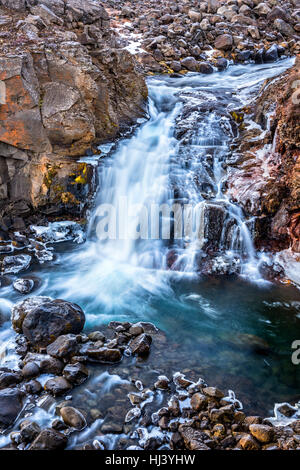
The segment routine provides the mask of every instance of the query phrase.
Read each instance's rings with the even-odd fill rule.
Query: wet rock
[[[61,359],[67,359],[76,354],[78,350],[78,345],[76,336],[72,334],[63,335],[59,336],[56,340],[47,347],[47,354],[56,358]]]
[[[233,40],[231,35],[229,34],[225,34],[218,36],[215,41],[214,45],[216,49],[222,50],[226,51],[231,49],[233,44]]]
[[[52,429],[43,429],[30,446],[28,450],[61,450],[65,449],[68,440],[66,436],[59,432]]]
[[[22,398],[23,396],[19,389],[7,388],[0,391],[0,428],[4,429],[13,424],[15,420],[21,411],[22,409]]]
[[[218,58],[216,62],[216,66],[218,70],[218,71],[222,71],[227,69],[228,65],[228,60],[224,58]]]
[[[129,347],[130,350],[133,355],[137,355],[142,357],[147,355],[150,351],[150,348],[152,341],[151,335],[143,333],[130,342]]]
[[[78,385],[82,383],[88,378],[89,374],[89,372],[87,368],[82,364],[77,362],[73,364],[69,364],[64,368],[63,373],[64,377],[72,384]]]
[[[7,370],[0,370],[0,390],[5,389],[5,388],[17,385],[21,381],[21,377],[20,373]]]
[[[167,390],[169,388],[170,380],[165,376],[159,376],[157,381],[155,382],[154,386],[156,389],[163,390]]]
[[[63,394],[69,391],[72,387],[72,385],[63,377],[55,377],[57,378],[50,379],[46,382],[44,387],[46,391],[47,391],[54,395],[54,396],[58,396]]]
[[[208,396],[214,398],[220,399],[224,397],[224,393],[215,387],[206,387],[204,388],[203,389],[203,393]]]
[[[212,65],[206,62],[200,62],[198,65],[198,71],[201,73],[205,74],[209,74],[213,73],[214,69],[213,69]]]
[[[250,435],[246,435],[242,437],[239,442],[239,446],[244,450],[259,450],[260,448],[260,446],[256,440]]]
[[[34,286],[34,281],[30,279],[19,279],[13,282],[13,288],[17,291],[22,294],[27,294],[31,292]]]
[[[33,441],[38,435],[41,431],[39,424],[33,421],[28,420],[24,420],[20,425],[20,435],[23,442],[29,443]]]
[[[181,62],[182,67],[186,68],[189,71],[196,72],[198,69],[198,64],[195,58],[190,56],[191,57],[185,57]]]
[[[113,363],[118,362],[120,361],[122,357],[121,353],[118,349],[114,349],[103,347],[99,349],[91,347],[86,351],[88,357],[93,360],[98,362],[107,363]]]
[[[200,411],[206,408],[207,404],[207,397],[204,395],[200,393],[196,393],[192,395],[191,400],[191,404],[192,408],[196,411]]]
[[[137,336],[145,332],[144,331],[144,330],[141,324],[142,323],[136,323],[131,326],[128,331],[130,335]]]
[[[31,307],[25,304],[26,300],[16,305],[13,309],[13,318],[17,317],[18,327],[21,322],[23,333],[31,344],[37,347],[44,347],[48,345],[61,335],[71,333],[75,334],[80,333],[84,326],[85,318],[83,311],[78,305],[58,299],[56,300],[49,300],[42,301],[38,298],[36,307]],[[13,326],[17,322],[13,319]],[[24,309],[24,303],[27,307]],[[23,317],[23,321],[19,320]],[[24,315],[24,310],[27,312]]]
[[[61,408],[60,412],[61,416],[62,417],[65,424],[78,430],[79,430],[83,429],[86,425],[86,421],[84,417],[80,411],[75,408],[67,406],[68,407],[65,407]]]
[[[57,431],[63,431],[67,429],[67,425],[61,420],[59,419],[55,419],[52,423],[51,425],[53,429],[55,429]]]
[[[294,407],[287,403],[282,403],[284,404],[280,404],[277,408],[277,412],[278,411],[282,414],[287,417],[291,417],[294,416],[297,410],[298,409]]]
[[[37,296],[30,298],[26,299],[23,301],[16,304],[12,309],[11,319],[14,330],[18,333],[22,333],[22,326],[24,319],[27,314],[38,306],[39,306],[43,303],[52,300],[48,297]]]
[[[276,44],[273,44],[269,49],[264,52],[263,56],[264,62],[275,62],[279,57],[278,52],[278,48]]]
[[[266,444],[273,441],[274,435],[274,431],[272,427],[266,425],[258,424],[250,424],[249,429],[253,437],[254,437],[260,442]]]
[[[40,370],[44,373],[59,375],[62,371],[64,366],[63,362],[58,359],[46,354],[29,353],[25,356],[24,360],[24,364],[31,363],[29,362],[34,362],[39,365]]]
[[[24,385],[24,390],[25,388],[26,393],[34,395],[39,394],[43,389],[42,385],[41,384],[38,380],[32,380],[30,381]]]
[[[40,373],[40,368],[37,363],[33,362],[27,362],[29,363],[25,364],[22,370],[22,374],[25,379],[33,378],[37,377]]]
[[[186,425],[181,424],[179,427],[179,432],[181,435],[184,441],[184,443],[187,449],[194,451],[199,450],[210,450],[210,448],[206,445],[204,441],[207,440],[208,436],[204,433],[200,431]]]
[[[10,256],[5,256],[2,263],[3,270],[4,274],[16,274],[29,268],[32,259],[30,255],[12,255]]]
[[[91,332],[88,336],[89,339],[94,342],[99,341],[105,341],[105,335],[100,331],[93,331],[95,332]]]

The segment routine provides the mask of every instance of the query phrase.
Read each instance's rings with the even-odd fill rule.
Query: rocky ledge
[[[257,98],[244,108],[236,110],[233,114],[239,126],[239,135],[232,144],[233,155],[227,163],[229,172],[228,183],[228,190],[232,200],[240,205],[248,217],[255,216],[255,243],[258,248],[278,252],[283,252],[283,259],[288,253],[297,255],[300,250],[300,188],[299,179],[300,129],[299,125],[300,109],[299,90],[300,56],[298,55],[294,66],[278,78],[266,80],[261,89]],[[282,259],[283,266],[288,267],[286,261]]]
[[[251,61],[259,63],[276,61],[281,55],[295,55],[299,50],[300,16],[297,0],[286,2],[279,0],[212,0],[204,1],[188,0],[182,1],[158,0],[129,0],[125,2],[114,0],[105,0],[108,10],[114,20],[111,24],[122,36],[129,49],[135,52],[147,72],[185,73],[186,71],[212,73],[214,65],[222,68],[228,61],[244,63]]]
[[[129,52],[123,49],[116,35],[110,28],[109,16],[101,4],[93,0],[16,0],[0,0],[0,172],[0,220],[2,229],[20,230],[26,225],[28,217],[35,213],[55,217],[65,215],[76,217],[83,213],[95,188],[95,178],[93,167],[77,160],[87,152],[98,153],[97,145],[115,138],[123,131],[130,128],[144,113],[147,90],[143,77],[138,73],[134,58]]]
[[[252,450],[299,449],[300,422],[298,409],[288,404],[277,406],[276,413],[285,423],[281,423],[272,418],[264,419],[258,416],[247,416],[242,410],[242,404],[231,391],[227,396],[217,388],[207,385],[201,377],[195,381],[186,378],[184,374],[178,372],[170,379],[164,375],[159,375],[150,387],[144,387],[143,383],[135,376],[130,383],[120,378],[116,380],[123,387],[124,401],[120,390],[111,397],[115,404],[110,410],[111,422],[101,419],[101,411],[94,407],[95,383],[99,389],[102,385],[92,366],[100,363],[104,368],[120,362],[124,357],[135,356],[143,361],[150,353],[152,341],[155,347],[165,348],[164,335],[153,324],[145,322],[134,323],[114,321],[100,331],[93,331],[88,334],[82,332],[85,321],[84,311],[77,305],[63,300],[44,297],[31,297],[15,305],[12,310],[12,325],[16,332],[16,351],[20,358],[19,367],[13,370],[4,367],[0,368],[0,427],[6,434],[11,428],[9,448],[32,450],[59,450],[69,446],[87,450],[98,450],[115,448],[133,450],[154,450],[158,449],[189,450],[237,449]],[[72,390],[86,381],[90,375],[95,376],[87,404],[80,399],[78,404],[72,402]],[[51,416],[50,423],[44,425],[29,413],[36,406],[46,410],[55,406],[55,412]],[[82,431],[92,430],[100,428],[95,439],[87,432],[79,441],[79,445],[72,439]],[[102,371],[101,377],[118,377]],[[103,396],[103,406],[108,407]]]

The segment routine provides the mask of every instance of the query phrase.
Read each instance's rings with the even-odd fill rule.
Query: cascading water
[[[226,163],[231,157],[231,144],[237,133],[229,111],[247,103],[257,92],[264,79],[280,74],[293,63],[288,60],[276,64],[234,66],[223,72],[210,75],[192,74],[181,78],[153,77],[149,79],[149,118],[132,135],[113,146],[105,145],[99,165],[99,189],[89,227],[87,241],[82,245],[67,244],[55,245],[55,262],[32,266],[26,275],[40,279],[31,295],[45,295],[78,303],[86,311],[86,329],[100,327],[113,319],[123,321],[151,321],[165,332],[172,347],[163,346],[163,352],[138,365],[139,374],[144,373],[145,382],[159,371],[170,375],[184,367],[205,378],[208,383],[234,390],[247,409],[255,413],[272,413],[274,402],[299,400],[299,375],[290,360],[290,346],[299,328],[300,308],[300,292],[290,286],[275,286],[248,282],[247,278],[258,279],[257,258],[251,236],[252,220],[246,219],[241,208],[231,202],[226,195]],[[94,373],[102,380],[95,386],[94,379],[73,391],[75,404],[87,399],[95,402],[99,387],[99,407],[104,416],[112,397],[102,400],[120,382],[114,378],[120,373],[123,380],[130,381],[131,368],[126,359],[112,371],[113,383],[103,373],[103,368]],[[0,364],[17,368],[18,357],[14,352],[14,334],[10,327],[9,308],[14,302],[24,299],[7,281],[1,286],[0,310],[6,320],[0,327]],[[152,217],[152,205],[187,209],[181,238],[175,236],[175,214],[168,212]],[[207,273],[240,272],[243,278],[200,278],[204,266]],[[42,413],[38,406],[34,412],[37,419],[51,421],[54,408]],[[141,228],[140,217],[146,209],[148,222],[141,238],[136,236]],[[94,436],[103,420],[99,418],[85,433]],[[117,226],[111,229],[110,238],[102,236],[116,214]],[[171,226],[170,237],[162,237],[161,223]],[[188,215],[192,208],[198,216],[194,225]],[[264,347],[264,355],[257,354],[255,347]],[[132,213],[126,218],[125,201]],[[0,447],[10,439],[6,435]],[[104,386],[108,379],[108,391]]]

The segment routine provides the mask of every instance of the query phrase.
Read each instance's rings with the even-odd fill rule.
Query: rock
[[[22,441],[29,443],[33,441],[41,431],[40,426],[35,422],[28,420],[24,420],[20,425],[20,433]]]
[[[209,74],[213,73],[214,69],[213,69],[212,65],[206,62],[200,62],[198,65],[198,71],[201,73],[205,74]]]
[[[281,19],[277,18],[274,22],[274,26],[279,32],[288,37],[292,37],[295,33],[295,32],[292,26],[291,27],[288,23]]]
[[[225,34],[218,36],[215,41],[214,45],[216,49],[222,50],[226,51],[231,49],[233,44],[233,40],[231,35],[229,34]]]
[[[49,356],[51,355],[43,354],[29,353],[25,356],[24,360],[24,364],[30,363],[31,362],[35,362],[43,373],[59,375],[62,371],[64,366],[63,362],[56,358]]]
[[[170,380],[165,376],[159,376],[157,381],[155,382],[154,386],[156,389],[163,390],[167,390],[169,388]]]
[[[141,334],[131,341],[129,345],[129,349],[133,355],[144,356],[148,354],[149,354],[152,341],[152,337],[148,334],[142,333],[144,334]]]
[[[273,44],[269,49],[264,52],[263,57],[264,62],[273,62],[277,61],[279,57],[278,52],[278,48],[276,44]]]
[[[51,379],[47,380],[47,381],[44,386],[45,390],[49,392],[55,396],[58,396],[63,394],[69,391],[72,387],[72,385],[63,377],[58,377]]]
[[[185,68],[189,71],[196,72],[198,68],[198,64],[195,58],[193,57],[185,57],[181,62],[181,66]]]
[[[284,404],[280,404],[277,408],[277,412],[278,411],[282,414],[287,417],[291,417],[294,416],[297,410],[297,408],[292,406],[291,405],[287,403],[282,403]]]
[[[188,13],[189,18],[194,22],[200,22],[202,18],[202,14],[203,13],[192,10],[189,10]]]
[[[10,10],[14,10],[20,12],[25,12],[26,10],[26,0],[1,0],[0,3],[0,5]]]
[[[34,362],[27,362],[29,363],[25,364],[22,370],[22,374],[25,379],[33,378],[37,377],[40,373],[40,367]]]
[[[29,268],[32,259],[30,255],[13,255],[9,256],[5,256],[2,263],[4,274],[16,274]]]
[[[89,374],[89,372],[87,368],[82,364],[77,362],[78,363],[73,364],[69,364],[64,368],[63,373],[64,377],[72,384],[78,385],[82,383],[88,378]]]
[[[257,441],[250,435],[246,435],[242,437],[239,442],[239,446],[244,450],[260,450],[260,447]]]
[[[75,408],[68,406],[61,408],[60,412],[61,416],[62,417],[65,424],[78,430],[82,430],[86,425],[86,421],[84,417],[80,411]]]
[[[20,325],[23,333],[31,344],[37,347],[44,347],[48,345],[61,335],[71,333],[76,334],[80,333],[83,328],[85,320],[84,313],[78,305],[65,301],[59,299],[55,300],[50,300],[40,297],[28,299],[14,306],[12,313],[12,319],[13,327],[20,333]]]
[[[207,404],[207,397],[204,395],[200,393],[196,393],[192,395],[191,400],[191,405],[192,409],[198,412],[206,408]]]
[[[103,347],[99,348],[99,349],[91,347],[89,348],[88,348],[86,352],[88,357],[94,360],[95,361],[103,363],[113,363],[118,362],[120,361],[122,357],[121,353],[118,349],[114,349]]]
[[[99,341],[105,341],[105,335],[100,331],[93,331],[95,332],[91,332],[88,336],[89,339],[94,342]]]
[[[179,427],[179,432],[181,435],[184,441],[184,443],[187,449],[190,450],[194,451],[199,450],[210,450],[210,448],[206,445],[204,441],[208,438],[207,434],[206,434],[187,425],[181,424]]]
[[[61,359],[68,359],[72,356],[76,355],[78,348],[78,344],[76,336],[73,334],[63,335],[59,336],[56,340],[47,347],[47,354],[56,358]]]
[[[22,294],[27,294],[31,292],[34,286],[34,281],[31,279],[17,279],[17,280],[13,282],[13,288],[17,291]]]
[[[14,329],[17,333],[22,333],[22,326],[25,316],[32,310],[43,303],[52,300],[48,297],[32,297],[18,303],[12,308],[12,312],[11,317],[12,325]]]
[[[216,62],[216,66],[218,70],[218,71],[222,71],[227,69],[228,67],[228,60],[224,58],[218,58]]]
[[[214,387],[207,387],[203,388],[203,393],[208,396],[211,397],[219,399],[223,398],[224,396],[223,392],[222,392],[218,389]]]
[[[0,391],[0,428],[4,429],[13,424],[17,417],[21,411],[23,406],[22,403],[22,394],[19,389],[13,388],[7,388]]]
[[[274,435],[274,431],[272,427],[266,425],[258,424],[250,424],[249,429],[253,437],[254,437],[260,442],[266,444],[273,441]]]
[[[66,436],[59,432],[52,429],[43,429],[30,446],[28,450],[61,450],[65,449],[68,440]]]
[[[128,331],[130,335],[137,336],[145,332],[141,324],[140,323],[136,323],[131,326]]]
[[[32,380],[26,383],[25,383],[24,387],[27,393],[30,394],[34,395],[39,394],[42,390],[43,388],[41,384],[38,380]]]
[[[254,9],[255,12],[260,16],[266,16],[271,12],[271,8],[269,7],[267,3],[259,3]]]
[[[3,370],[2,372],[0,369],[0,390],[5,389],[9,387],[17,385],[21,381],[21,377],[19,373],[7,370]]]

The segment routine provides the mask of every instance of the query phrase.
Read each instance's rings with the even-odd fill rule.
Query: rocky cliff
[[[289,248],[295,252],[300,252],[300,97],[299,93],[300,75],[300,56],[297,56],[295,66],[278,78],[266,81],[263,86],[258,98],[249,106],[242,110],[240,129],[240,134],[238,140],[235,144],[235,161],[231,163],[231,175],[229,179],[229,191],[232,198],[242,206],[247,214],[256,216],[256,243],[259,247],[263,247],[277,251]]]
[[[97,0],[0,0],[0,178],[0,213],[2,228],[22,229],[26,218],[38,210],[47,215],[79,214],[91,189],[93,169],[83,163],[78,163],[78,158],[100,143],[115,138],[122,130],[127,129],[143,114],[147,90],[144,80],[137,71],[133,56],[127,51],[122,49],[116,36],[110,28],[109,15]]]

